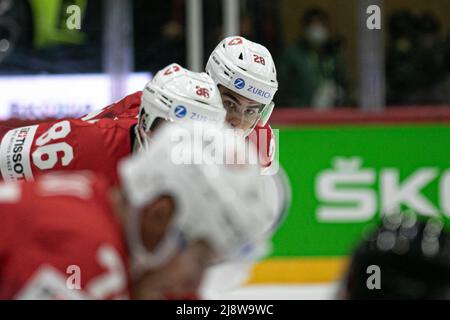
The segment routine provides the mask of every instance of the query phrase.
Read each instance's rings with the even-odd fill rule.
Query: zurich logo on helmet
[[[179,118],[183,118],[185,117],[187,113],[187,109],[184,106],[180,105],[178,106],[176,106],[174,112],[176,117]]]
[[[240,78],[237,78],[234,82],[234,86],[238,89],[243,89],[245,87],[245,83],[244,79]]]

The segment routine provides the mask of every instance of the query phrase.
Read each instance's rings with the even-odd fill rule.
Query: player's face
[[[261,104],[255,101],[246,98],[227,88],[223,86],[219,85],[219,89],[224,106],[227,112],[226,120],[232,127],[246,131],[254,126],[256,122],[259,118],[259,112],[263,106]]]
[[[169,263],[157,269],[149,271],[138,280],[134,285],[133,298],[138,299],[181,299],[192,298],[197,292],[206,269],[210,264],[212,257],[212,250],[208,243],[203,241],[190,242],[187,247],[172,258]]]

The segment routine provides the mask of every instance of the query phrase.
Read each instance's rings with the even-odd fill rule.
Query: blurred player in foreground
[[[396,215],[385,217],[383,223],[373,232],[361,242],[354,254],[339,297],[346,299],[450,299],[450,233],[445,229],[443,221],[436,218],[428,218],[423,221],[418,220],[414,214]]]
[[[273,189],[270,180],[275,177],[261,177],[257,166],[213,163],[205,164],[176,164],[176,156],[194,156],[205,154],[204,144],[218,143],[228,135],[225,131],[209,126],[197,144],[188,139],[173,139],[195,135],[192,127],[166,126],[153,136],[152,147],[120,163],[121,189],[109,190],[105,181],[91,173],[54,173],[41,176],[33,182],[0,184],[0,214],[1,218],[0,259],[0,299],[110,299],[130,297],[136,299],[159,298],[172,294],[178,295],[197,290],[205,268],[212,263],[238,257],[241,250],[249,244],[265,239],[265,234],[274,224],[277,214],[271,208],[269,201],[283,198],[282,189]],[[236,143],[232,151],[233,156],[249,150],[245,143]]]
[[[1,176],[4,181],[31,180],[38,174],[56,170],[91,170],[105,175],[114,185],[118,180],[116,168],[119,160],[129,155],[134,150],[139,149],[146,137],[162,122],[157,120],[161,118],[174,122],[211,122],[220,126],[224,123],[225,113],[219,93],[214,83],[207,74],[191,72],[176,65],[171,65],[158,73],[151,82],[147,84],[144,90],[138,124],[135,117],[107,118],[92,120],[67,119],[25,127],[12,129],[0,137],[0,168]]]

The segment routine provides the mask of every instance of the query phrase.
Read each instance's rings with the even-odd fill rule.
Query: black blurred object
[[[417,17],[417,23],[419,31],[417,52],[419,61],[420,78],[419,82],[421,86],[423,94],[426,94],[423,99],[429,99],[431,103],[444,103],[449,101],[444,98],[442,91],[444,90],[441,86],[446,76],[445,69],[445,61],[444,57],[445,53],[445,46],[441,34],[441,25],[437,18],[430,12],[425,12]],[[423,101],[424,104],[429,101]]]
[[[388,104],[401,105],[416,105],[450,103],[450,98],[443,84],[446,76],[445,67],[445,48],[441,33],[440,21],[430,12],[423,12],[419,15],[415,15],[406,10],[396,12],[390,16],[388,21],[390,38],[387,50],[386,60],[387,92]]]
[[[185,35],[185,19],[184,14],[185,10],[184,1],[177,0],[163,1],[155,1],[133,0],[134,8],[134,18],[133,22],[134,26],[135,60],[135,71],[144,72],[150,71],[154,73],[171,63],[176,62],[183,66],[186,66],[186,59],[185,54],[186,50]]]
[[[350,299],[450,299],[450,234],[444,227],[444,222],[436,218],[429,218],[424,221],[419,221],[414,214],[396,214],[385,217],[381,225],[372,233],[362,241],[354,253],[344,285],[344,297]],[[366,269],[372,265],[379,266],[381,276],[379,289],[369,289],[367,283],[369,276]]]
[[[416,31],[415,19],[413,14],[410,11],[404,10],[398,11],[392,14],[389,19],[388,23],[389,27],[390,35],[395,39],[402,37],[407,37],[411,39],[413,38]]]
[[[31,16],[26,0],[0,0],[0,64],[9,56],[14,52],[17,47],[24,46],[30,47],[32,35],[31,30]]]
[[[437,19],[433,14],[432,12],[424,12],[418,16],[417,21],[418,28],[422,34],[438,34],[440,31],[441,27],[440,23]]]
[[[303,15],[301,19],[301,23],[303,28],[307,27],[312,24],[316,21],[318,20],[327,25],[331,24],[330,23],[330,18],[326,11],[319,7],[312,7],[308,9],[307,9]]]
[[[450,77],[450,32],[447,36],[447,37],[445,40],[445,51],[444,55],[445,59],[445,67],[447,75]]]

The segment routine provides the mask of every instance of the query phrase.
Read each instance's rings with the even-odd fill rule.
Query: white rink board
[[[321,284],[289,285],[257,285],[245,286],[221,293],[215,292],[204,292],[203,297],[204,299],[213,300],[330,300],[335,299],[338,291],[339,283],[334,282],[332,283]]]

